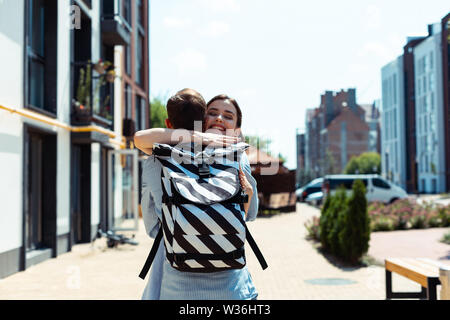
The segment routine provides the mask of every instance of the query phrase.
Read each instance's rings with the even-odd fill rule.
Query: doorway
[[[25,258],[25,268],[30,265],[34,264],[51,257],[56,257],[57,230],[56,221],[56,182],[57,172],[56,135],[27,125],[25,125],[24,138],[24,207],[23,239]]]

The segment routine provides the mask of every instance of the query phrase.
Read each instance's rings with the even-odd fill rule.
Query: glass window
[[[131,24],[131,0],[123,0],[123,8],[122,6],[123,13],[123,17],[130,26]]]
[[[125,118],[128,119],[132,119],[132,96],[131,87],[127,84],[125,87]]]
[[[430,52],[429,59],[429,64],[430,70],[433,70],[434,66],[434,63],[433,52]]]
[[[45,23],[46,14],[45,3],[43,0],[29,0],[29,7],[30,23],[28,31],[28,44],[27,48],[28,62],[29,71],[28,69],[28,104],[35,107],[45,110],[46,106],[45,91]]]
[[[136,55],[136,81],[137,83],[142,85],[143,83],[144,77],[143,73],[144,73],[143,67],[144,63],[143,64],[143,59],[144,53],[143,55],[144,45],[144,39],[145,38],[140,35],[139,34],[137,42]]]
[[[44,85],[45,81],[44,76],[44,66],[42,63],[35,61],[31,59],[30,64],[29,91],[30,89],[29,100],[30,104],[36,107],[44,109],[45,105],[44,98]]]
[[[395,106],[397,103],[397,76],[395,73],[393,76],[393,102]]]
[[[383,180],[379,178],[374,178],[373,177],[372,182],[375,187],[377,187],[385,189],[390,189],[390,185],[386,182]]]
[[[128,44],[125,48],[125,70],[126,74],[131,75],[131,48]]]
[[[43,0],[30,0],[31,4],[30,9],[31,7],[31,15],[30,32],[31,48],[33,53],[41,57],[44,57],[44,46],[45,24],[45,9]]]
[[[335,190],[333,189],[337,189],[341,186],[343,186],[347,189],[352,189],[353,184],[355,180],[356,179],[330,179],[330,189]],[[363,183],[367,188],[367,179],[358,179],[361,180]]]
[[[141,0],[136,0],[137,2],[137,14],[138,18],[137,20],[139,25],[143,27],[144,23],[143,18],[144,9],[143,8],[143,1]]]

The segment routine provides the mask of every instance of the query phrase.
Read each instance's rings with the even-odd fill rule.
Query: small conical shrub
[[[348,201],[348,207],[340,222],[342,226],[338,236],[340,251],[340,257],[347,262],[354,264],[356,264],[363,255],[368,251],[370,236],[370,221],[367,209],[367,201],[365,195],[365,186],[361,180],[356,180],[353,184],[352,188],[353,192]]]
[[[327,238],[329,231],[328,232],[329,226],[328,227],[329,223],[328,213],[332,202],[334,197],[330,194],[328,194],[322,208],[319,223],[319,236],[322,247],[327,248],[328,246]]]
[[[345,215],[347,206],[347,196],[345,187],[340,187],[336,192],[334,200],[331,205],[330,216],[330,221],[328,237],[328,243],[329,249],[332,254],[336,256],[341,256],[341,250],[339,240],[339,235],[343,227],[343,216]]]

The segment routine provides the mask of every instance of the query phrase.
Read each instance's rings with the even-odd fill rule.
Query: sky
[[[326,90],[338,91],[356,87],[357,103],[371,103],[381,98],[381,68],[401,54],[408,36],[427,35],[427,25],[439,22],[450,10],[450,2],[446,0],[364,0],[311,0],[151,0],[150,12],[150,96],[166,98],[183,88],[193,88],[200,92],[207,101],[218,94],[224,93],[236,99],[242,110],[243,116],[242,129],[245,135],[257,135],[272,140],[270,148],[274,154],[280,153],[287,159],[286,166],[291,169],[296,168],[296,131],[304,132],[306,109],[319,107],[320,97]]]

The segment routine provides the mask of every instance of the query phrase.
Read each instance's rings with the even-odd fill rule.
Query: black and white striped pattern
[[[167,151],[176,148],[167,145],[157,145],[163,156],[155,152],[155,156],[159,159],[163,168],[161,177],[163,190],[169,197],[177,195],[186,200],[186,203],[178,204],[162,203],[162,221],[165,245],[167,257],[172,266],[180,271],[201,272],[212,272],[230,269],[238,269],[245,266],[245,256],[227,259],[187,259],[183,261],[176,261],[172,258],[174,254],[192,254],[223,255],[235,251],[244,247],[246,232],[244,214],[240,204],[225,202],[241,191],[238,174],[240,154],[246,149],[247,145],[241,144],[228,149],[205,150],[202,154],[196,154],[184,149],[177,148],[176,150],[177,157],[169,157]],[[209,177],[203,178],[198,174],[199,159],[209,163]],[[189,161],[177,161],[182,155],[184,160],[189,159]]]

